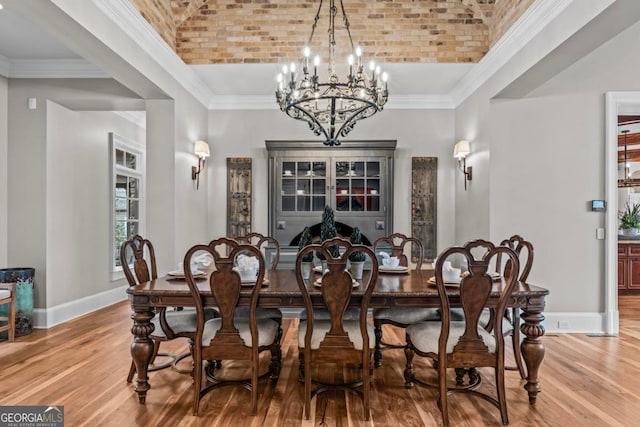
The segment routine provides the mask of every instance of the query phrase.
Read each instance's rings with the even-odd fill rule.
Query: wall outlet
[[[569,321],[558,321],[558,329],[569,329],[571,328],[570,323]]]
[[[600,240],[604,240],[605,238],[605,229],[603,228],[597,228],[596,231],[596,239]]]

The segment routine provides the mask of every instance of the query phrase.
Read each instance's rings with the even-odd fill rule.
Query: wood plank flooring
[[[434,391],[417,388],[408,391],[403,385],[404,356],[402,351],[386,351],[383,357],[383,366],[375,370],[372,394],[372,419],[368,424],[363,421],[361,402],[357,396],[336,391],[327,393],[312,401],[312,419],[303,421],[302,387],[297,380],[297,320],[284,319],[283,368],[279,381],[273,385],[267,378],[261,383],[258,416],[249,414],[250,393],[241,387],[227,387],[209,393],[202,402],[199,417],[191,416],[192,386],[190,377],[170,369],[150,373],[151,388],[145,405],[140,405],[132,385],[125,382],[130,363],[131,324],[129,303],[124,302],[47,330],[37,330],[13,343],[0,342],[0,405],[64,405],[67,426],[343,426],[436,426],[442,424]],[[581,334],[545,335],[546,356],[541,371],[542,391],[535,406],[529,405],[522,381],[514,370],[507,373],[508,410],[511,426],[636,426],[640,413],[640,296],[620,297],[620,337],[591,337]],[[453,426],[479,426],[500,425],[499,411],[485,401],[465,395],[454,395],[450,400],[450,419]],[[186,340],[162,344],[163,351],[182,352],[187,350]],[[244,366],[225,361],[224,372],[229,375],[242,375]],[[330,367],[322,370],[323,375],[338,376],[349,375],[349,368]],[[493,387],[493,373],[482,369],[485,388]],[[403,331],[385,328],[385,336],[401,340]],[[427,377],[435,378],[432,369],[423,364],[417,367]],[[182,362],[185,368],[191,362],[188,358]]]

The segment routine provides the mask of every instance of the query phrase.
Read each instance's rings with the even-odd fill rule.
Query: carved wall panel
[[[251,232],[252,216],[252,158],[227,158],[227,237],[233,237],[244,236]]]
[[[411,230],[412,236],[420,240],[424,247],[425,262],[431,262],[437,255],[437,242],[436,238],[437,230],[436,226],[437,222],[437,157],[412,157],[412,171]],[[412,248],[412,259],[415,263],[417,256],[416,248]]]

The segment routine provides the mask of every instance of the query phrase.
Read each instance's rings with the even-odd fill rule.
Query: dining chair
[[[406,387],[411,388],[415,385],[438,388],[438,406],[441,412],[444,425],[449,426],[448,407],[448,395],[456,392],[472,394],[480,397],[499,408],[503,424],[508,424],[508,417],[504,378],[505,373],[503,324],[502,320],[511,294],[518,282],[519,260],[517,254],[507,246],[495,246],[490,242],[483,240],[475,240],[460,246],[448,248],[438,256],[435,268],[435,280],[440,301],[442,320],[420,322],[406,327],[407,345],[405,349],[406,365],[404,373]],[[448,258],[457,255],[466,259],[470,273],[462,278],[457,292],[446,288],[443,278],[443,265]],[[432,359],[437,366],[438,385],[417,377],[413,364],[415,355]],[[511,264],[512,273],[505,276],[500,286],[495,286],[489,271],[490,264],[499,254],[508,258]],[[481,380],[477,367],[492,367],[495,374],[496,397],[480,390]],[[481,313],[490,303],[495,305],[496,315],[493,320],[493,334],[487,331],[480,322]],[[455,299],[460,301],[465,318],[460,321],[452,321],[450,311],[450,293],[455,293]],[[452,367],[456,372],[456,386],[448,386],[447,372]],[[465,372],[469,373],[469,367],[473,372],[466,386],[463,381]],[[472,252],[476,248],[483,249],[482,255],[476,258]]]
[[[272,245],[274,250],[271,264],[270,271],[275,271],[278,265],[280,254],[280,246],[278,241],[272,236],[266,236],[260,233],[252,232],[245,236],[237,237],[234,239],[240,243],[245,243],[250,244],[256,247],[261,251],[264,251],[265,257],[268,252],[266,250],[267,245]],[[277,308],[270,308],[258,307],[256,310],[256,315],[258,319],[262,319],[267,318],[272,319],[278,323],[278,327],[279,339],[281,339],[282,333],[282,321],[283,315],[281,310]],[[249,318],[249,307],[241,306],[236,309],[236,317],[241,318]]]
[[[370,299],[378,278],[378,263],[374,253],[369,247],[358,244],[351,244],[347,239],[334,238],[325,241],[321,244],[314,244],[304,247],[298,254],[296,262],[296,276],[307,314],[306,319],[300,321],[298,332],[298,346],[303,368],[304,384],[304,419],[310,419],[310,403],[312,398],[325,391],[335,388],[353,391],[362,397],[365,421],[370,419],[370,394],[372,366],[371,356],[374,345],[374,333],[372,325],[367,321],[367,313]],[[332,383],[319,382],[319,378],[312,380],[312,365],[335,364],[354,364],[360,369],[360,380],[354,382]],[[327,269],[319,279],[303,279],[301,267],[304,255],[314,251],[323,254],[327,261]],[[365,276],[361,283],[355,282],[346,267],[349,255],[357,251],[363,251],[371,260],[372,265],[370,274]],[[346,320],[344,314],[354,298],[358,300],[359,319]],[[330,313],[329,319],[315,319],[315,307],[322,307]],[[344,252],[334,258],[329,250],[334,244],[344,248]],[[320,286],[320,296],[312,301],[310,290],[316,286]],[[312,383],[318,385],[312,391]]]
[[[8,305],[6,316],[0,316],[0,321],[6,322],[6,325],[0,326],[0,332],[7,331],[8,337],[8,342],[14,342],[16,329],[15,319],[16,315],[16,282],[5,282],[0,284],[0,305]]]
[[[267,350],[271,352],[271,361],[269,372],[272,381],[277,381],[279,375],[281,354],[277,322],[271,319],[257,319],[256,311],[261,285],[265,276],[265,262],[261,251],[255,246],[248,244],[241,244],[229,237],[213,240],[207,245],[196,245],[189,249],[184,258],[184,265],[189,266],[193,255],[199,251],[206,251],[214,258],[215,269],[208,278],[208,289],[215,299],[221,317],[213,319],[206,319],[204,297],[190,270],[185,267],[185,274],[189,288],[193,296],[197,315],[196,330],[193,348],[194,370],[194,391],[193,414],[198,416],[200,400],[209,392],[220,387],[234,384],[243,386],[251,391],[251,411],[254,416],[257,412],[259,372],[260,353]],[[239,303],[242,286],[240,274],[234,268],[234,261],[239,254],[248,254],[256,257],[259,263],[257,282],[251,286],[251,292],[248,318],[238,318],[235,313]],[[213,377],[203,375],[203,364],[204,360],[242,360],[250,362],[251,375],[249,379],[237,380],[226,380],[219,375]],[[220,251],[220,247],[225,247],[226,251]],[[206,380],[212,380],[208,386]]]
[[[437,309],[423,308],[413,308],[392,307],[374,309],[372,314],[373,316],[375,332],[375,340],[374,363],[375,367],[381,366],[382,356],[382,351],[390,349],[403,349],[404,345],[391,344],[383,341],[383,325],[388,324],[404,329],[411,324],[421,321],[430,320],[440,320],[440,315]],[[383,248],[389,248],[390,252],[390,256],[398,257],[400,266],[408,267],[408,259],[405,253],[405,245],[412,243],[416,246],[417,250],[416,271],[421,270],[424,259],[424,248],[420,240],[400,233],[395,233],[388,236],[378,238],[373,244],[373,248],[376,253]]]
[[[514,307],[505,313],[503,324],[503,333],[505,337],[509,336],[511,340],[516,367],[510,366],[505,369],[509,370],[518,370],[522,379],[526,379],[525,365],[523,361],[520,347],[521,343],[520,324],[520,311],[518,307]],[[521,282],[526,282],[531,271],[534,257],[534,251],[532,243],[524,239],[519,235],[514,235],[507,239],[503,240],[499,245],[509,247],[517,254],[521,266],[520,275],[518,279]],[[505,277],[511,273],[512,266],[509,259],[506,259],[501,273]],[[496,261],[497,266],[502,266],[502,254],[498,254]],[[491,326],[490,322],[487,326]]]
[[[152,321],[154,329],[150,336],[154,343],[154,348],[150,366],[147,370],[150,372],[174,366],[180,361],[190,355],[188,352],[180,355],[159,352],[161,342],[183,337],[192,340],[196,330],[196,315],[195,310],[191,309],[176,311],[169,311],[164,307],[159,309]],[[157,278],[157,268],[154,248],[151,242],[138,234],[122,243],[120,250],[120,260],[123,271],[130,286],[134,286]],[[126,382],[131,382],[136,371],[135,365],[132,361],[129,373]],[[154,362],[157,356],[170,358],[169,362],[155,365]],[[217,317],[217,312],[212,309],[207,309],[207,318]]]

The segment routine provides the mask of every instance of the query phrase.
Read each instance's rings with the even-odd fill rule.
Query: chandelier
[[[339,3],[352,54],[348,58],[348,76],[341,83],[336,72],[334,60],[335,43],[335,20],[338,12],[333,0],[329,1],[329,57],[327,82],[321,82],[318,73],[320,57],[316,55],[313,61],[313,70],[310,70],[309,58],[311,54],[310,48],[323,5],[321,0],[316,14],[307,46],[303,50],[302,60],[298,67],[293,63],[283,67],[282,72],[277,76],[278,86],[276,93],[276,99],[280,109],[293,119],[306,121],[314,134],[325,138],[324,144],[328,146],[336,146],[341,144],[339,138],[344,137],[352,130],[358,120],[367,118],[382,110],[388,98],[387,76],[372,60],[367,71],[363,65],[362,48],[354,46],[342,0]]]

